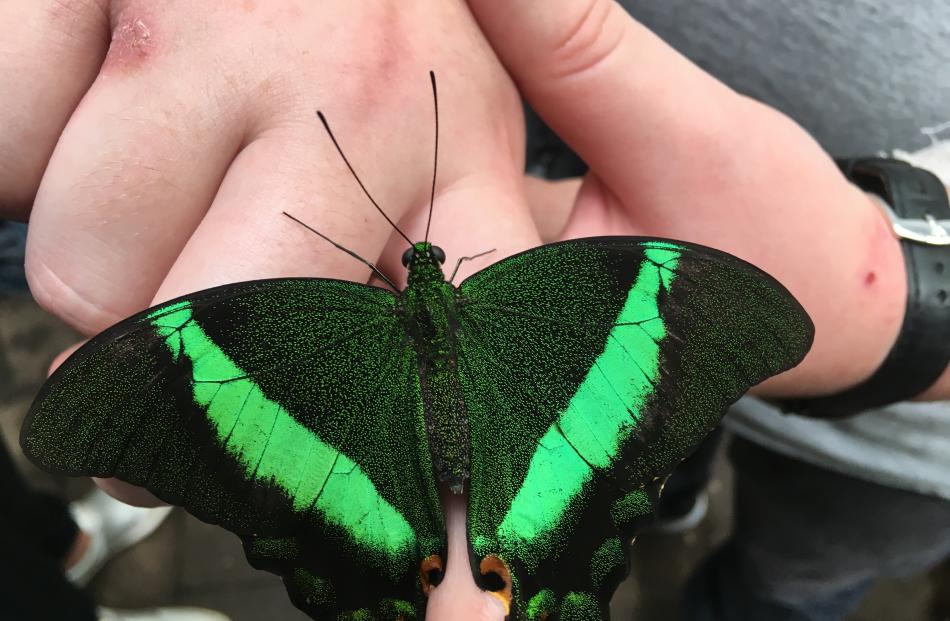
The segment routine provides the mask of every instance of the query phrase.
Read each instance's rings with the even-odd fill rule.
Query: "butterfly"
[[[48,470],[75,475],[120,478],[240,536],[251,565],[280,574],[295,605],[315,619],[390,620],[423,619],[427,595],[439,584],[448,561],[440,488],[468,493],[467,532],[471,570],[478,585],[500,598],[511,619],[537,621],[609,619],[608,600],[628,570],[628,544],[639,527],[651,520],[664,478],[719,421],[726,409],[750,387],[797,364],[810,348],[814,329],[805,311],[782,285],[753,265],[714,249],[679,241],[638,237],[598,237],[544,245],[504,259],[454,285],[444,272],[445,253],[427,237],[406,249],[407,286],[399,291],[334,279],[286,278],[229,284],[167,301],[122,321],[86,343],[49,378],[28,414],[20,439],[26,455]]]

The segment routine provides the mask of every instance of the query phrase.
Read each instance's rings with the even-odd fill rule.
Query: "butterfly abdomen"
[[[403,293],[403,307],[407,330],[417,355],[418,369],[425,413],[426,429],[436,475],[439,480],[448,484],[454,493],[460,493],[469,475],[469,448],[470,438],[466,409],[458,377],[457,364],[455,288],[444,281],[412,284]]]

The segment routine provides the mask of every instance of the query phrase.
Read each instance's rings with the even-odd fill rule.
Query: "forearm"
[[[816,356],[810,356],[805,362],[833,374],[848,373],[850,369],[841,369],[840,365],[853,361],[862,371],[862,378],[840,388],[847,388],[866,381],[863,394],[868,394],[866,390],[903,393],[905,398],[927,401],[950,399],[950,371],[942,365],[934,369],[932,357],[939,361],[942,344],[922,342],[918,339],[939,339],[944,332],[940,327],[940,312],[935,308],[927,309],[932,303],[927,300],[945,285],[931,280],[941,277],[932,273],[931,263],[940,260],[939,253],[924,255],[907,255],[911,247],[918,254],[922,247],[904,242],[904,249],[895,254],[893,247],[899,247],[889,219],[880,208],[872,210],[880,215],[879,227],[889,239],[884,246],[870,241],[872,251],[867,254],[870,269],[866,281],[883,275],[885,280],[874,296],[866,299],[859,293],[851,298],[852,313],[845,309],[828,325],[852,333],[849,318],[877,320],[865,337],[865,343],[855,341],[855,350],[832,351],[828,362],[824,363]],[[878,373],[872,378],[860,353],[886,344],[885,355],[891,355],[887,372]],[[806,395],[812,391],[801,393],[792,386],[787,388],[782,382],[795,378],[791,374],[760,386],[760,393],[767,396]],[[884,331],[872,329],[894,319],[895,304],[900,310],[900,329],[902,344],[895,347],[895,336],[889,336],[893,330],[893,323]],[[947,160],[933,163],[910,162],[947,178]],[[895,209],[904,217],[912,217],[914,212],[903,212],[902,193],[895,190]],[[936,202],[934,216],[940,219],[943,208],[938,205],[946,198]],[[890,386],[877,386],[877,382],[895,382]],[[883,360],[879,360],[871,371],[878,371]],[[872,196],[872,204],[879,207],[881,201]],[[914,308],[910,316],[904,318],[904,310]],[[888,285],[903,280],[903,287]],[[923,181],[910,181],[915,189]],[[846,301],[849,293],[845,288],[841,293]],[[913,261],[914,268],[909,268],[905,261]],[[926,354],[936,345],[935,354]],[[918,376],[923,380],[919,383],[913,384]],[[884,251],[879,254],[874,251],[875,247]],[[802,374],[809,371],[803,364]],[[936,146],[928,150],[938,151],[940,147]],[[837,393],[840,389],[822,392]],[[846,252],[850,245],[842,244]],[[908,278],[914,283],[908,288]],[[942,191],[931,188],[930,193]],[[903,369],[895,376],[896,368]]]
[[[801,268],[810,262],[812,270],[821,269],[820,262],[798,261],[792,253],[776,258],[773,266],[757,263],[786,285],[805,307],[815,324],[815,342],[811,351],[799,366],[754,388],[751,392],[764,397],[806,396],[836,393],[862,382],[873,374],[893,347],[903,321],[907,297],[907,279],[903,255],[888,223],[870,197],[855,188],[845,202],[826,220],[812,221],[813,235],[800,237],[799,244],[802,254],[827,256],[827,269],[834,277]],[[844,221],[840,212],[848,213],[848,222]],[[832,230],[841,231],[835,240]]]

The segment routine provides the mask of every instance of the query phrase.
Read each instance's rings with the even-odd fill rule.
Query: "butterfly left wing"
[[[431,554],[444,558],[444,528],[424,426],[415,355],[407,343],[393,295],[381,289],[344,281],[313,279],[282,279],[234,284],[199,292],[145,311],[98,335],[65,362],[42,389],[28,416],[21,438],[26,454],[46,469],[70,474],[118,478],[146,488],[168,503],[180,505],[204,521],[224,526],[242,537],[251,564],[282,575],[294,603],[316,619],[422,619],[425,602],[419,567]]]
[[[778,282],[746,262],[715,250],[685,243],[643,238],[593,238],[543,246],[509,258],[478,272],[460,285],[458,353],[459,374],[472,432],[468,533],[475,579],[509,603],[514,620],[606,620],[608,600],[627,570],[627,545],[638,525],[651,518],[661,481],[719,421],[728,406],[751,386],[800,362],[810,346],[814,329],[803,309]]]

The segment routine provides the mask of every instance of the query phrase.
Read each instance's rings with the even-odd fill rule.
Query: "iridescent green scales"
[[[517,621],[589,621],[607,619],[609,597],[627,571],[628,541],[654,511],[662,478],[691,451],[746,388],[799,362],[811,343],[812,327],[803,310],[775,280],[736,258],[701,246],[642,238],[593,238],[543,246],[500,261],[456,286],[446,281],[432,245],[417,243],[408,252],[408,287],[398,294],[355,283],[317,279],[285,279],[234,284],[193,294],[140,313],[91,340],[56,372],[36,400],[21,439],[27,454],[46,468],[76,474],[120,477],[241,536],[250,563],[281,575],[294,603],[317,620],[370,621],[423,619],[427,591],[438,583],[448,558],[438,482],[469,496],[468,533],[472,573],[480,584],[497,590]]]
[[[658,305],[661,291],[668,291],[674,277],[679,251],[675,246],[658,245],[647,249],[635,280],[599,354],[565,408],[540,439],[523,482],[497,531],[497,537],[507,547],[523,547],[518,553],[525,559],[539,559],[550,546],[549,536],[598,472],[611,468],[622,456],[621,446],[636,427],[648,397],[659,377],[660,348],[666,333]],[[657,264],[667,264],[668,272],[657,270]],[[598,412],[598,418],[592,419],[590,412]],[[537,569],[529,563],[528,570]]]
[[[295,512],[319,511],[327,522],[345,530],[358,546],[366,547],[367,558],[379,561],[378,571],[395,576],[407,572],[414,563],[415,533],[401,513],[381,496],[371,480],[343,451],[328,444],[298,421],[280,404],[266,398],[258,385],[223,352],[192,318],[192,303],[183,301],[149,315],[157,332],[166,342],[176,363],[183,355],[191,361],[192,373],[191,384],[195,403],[202,408],[220,446],[242,466],[249,481],[261,481],[279,488],[291,501]]]

